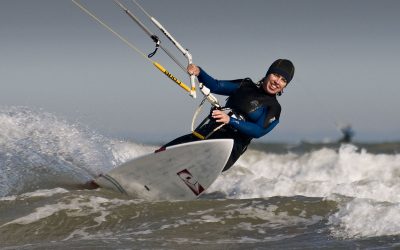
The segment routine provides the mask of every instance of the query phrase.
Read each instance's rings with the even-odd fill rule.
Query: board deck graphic
[[[204,188],[199,182],[199,181],[195,179],[190,172],[186,169],[183,170],[177,173],[178,175],[184,182],[193,192],[196,196],[200,195],[205,189]]]

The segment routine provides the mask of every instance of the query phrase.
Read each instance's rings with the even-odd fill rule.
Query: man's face
[[[274,73],[270,73],[265,79],[263,83],[263,90],[270,94],[276,94],[280,92],[285,88],[287,84],[287,80],[283,77],[281,75]]]

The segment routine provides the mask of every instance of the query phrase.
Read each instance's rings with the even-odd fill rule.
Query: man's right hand
[[[187,70],[188,74],[198,76],[200,72],[200,68],[194,64],[189,64],[187,68]]]

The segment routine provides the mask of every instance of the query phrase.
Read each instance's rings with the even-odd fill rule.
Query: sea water
[[[153,151],[158,145],[146,145],[104,137],[81,125],[69,123],[49,113],[18,107],[0,108],[0,220],[0,249],[188,249],[310,249],[321,248],[368,249],[400,247],[400,143],[360,144],[254,144],[239,160],[232,169],[222,174],[200,199],[193,201],[147,201],[118,194],[104,189],[90,190],[84,189],[82,184],[99,174],[103,173],[128,160]]]

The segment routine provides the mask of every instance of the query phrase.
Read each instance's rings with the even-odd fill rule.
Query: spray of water
[[[144,153],[148,148],[132,143],[108,139],[90,130],[79,124],[72,124],[49,113],[24,107],[6,107],[0,109],[0,156],[0,196],[11,195],[16,193],[27,192],[42,188],[50,188],[64,186],[72,186],[82,184],[96,176],[129,159]]]

